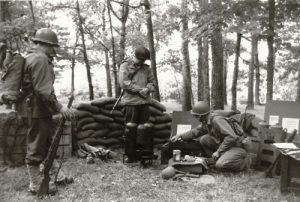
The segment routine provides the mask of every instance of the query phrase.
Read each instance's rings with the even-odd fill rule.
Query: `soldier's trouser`
[[[149,117],[149,108],[147,104],[143,104],[145,105],[130,106],[126,106],[125,109],[125,120],[126,124],[125,133],[125,155],[129,157],[130,158],[134,158],[135,160],[137,156],[136,151],[137,147],[136,146],[137,142],[136,141],[137,134],[136,128],[139,124],[143,124],[148,121]],[[133,124],[135,124],[135,128],[132,128]]]
[[[31,122],[31,126],[28,127],[27,132],[27,152],[25,160],[26,164],[31,165],[38,165],[46,158],[51,142],[52,136],[54,132],[54,126],[51,118],[33,118]]]
[[[232,148],[222,154],[221,154],[220,158],[216,161],[216,168],[226,171],[240,171],[244,170],[247,166],[248,161],[247,156],[247,152],[243,148],[237,147],[232,147]],[[211,157],[213,153],[217,150],[220,144],[217,139],[210,135],[205,135],[200,138],[200,142],[205,152],[207,157]]]

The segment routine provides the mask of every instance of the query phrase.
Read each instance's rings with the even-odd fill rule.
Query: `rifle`
[[[265,176],[268,177],[272,177],[272,172],[274,167],[278,162],[280,158],[280,152],[276,157],[276,159],[274,161],[268,168],[265,172]],[[289,143],[292,142],[297,133],[297,131],[295,128],[289,136],[288,134],[284,141],[285,142]]]
[[[50,147],[46,158],[41,165],[40,169],[43,174],[43,178],[37,193],[37,195],[39,198],[43,196],[48,194],[50,177],[49,174],[49,172],[52,166],[54,159],[55,159],[58,147],[61,137],[63,134],[63,130],[65,122],[66,121],[64,117],[62,117],[59,122],[58,126],[56,130]],[[69,99],[69,101],[67,107],[70,108],[74,99],[74,98],[73,94]]]
[[[110,113],[111,115],[120,101],[125,91],[124,89],[123,89],[120,95],[114,105]]]

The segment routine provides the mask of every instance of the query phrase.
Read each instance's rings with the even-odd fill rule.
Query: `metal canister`
[[[173,150],[173,161],[177,162],[180,161],[181,157],[181,150]]]

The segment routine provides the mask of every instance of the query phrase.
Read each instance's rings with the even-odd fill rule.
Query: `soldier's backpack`
[[[16,101],[21,91],[22,80],[24,71],[25,59],[21,54],[10,52],[12,51],[8,51],[7,50],[5,59],[3,63],[2,68],[0,86],[0,100],[2,103],[9,104],[14,104]]]

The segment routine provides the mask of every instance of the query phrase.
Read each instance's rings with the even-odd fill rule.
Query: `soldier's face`
[[[133,59],[135,64],[141,65],[145,63],[145,60],[143,60],[139,59],[134,56],[134,58]]]

